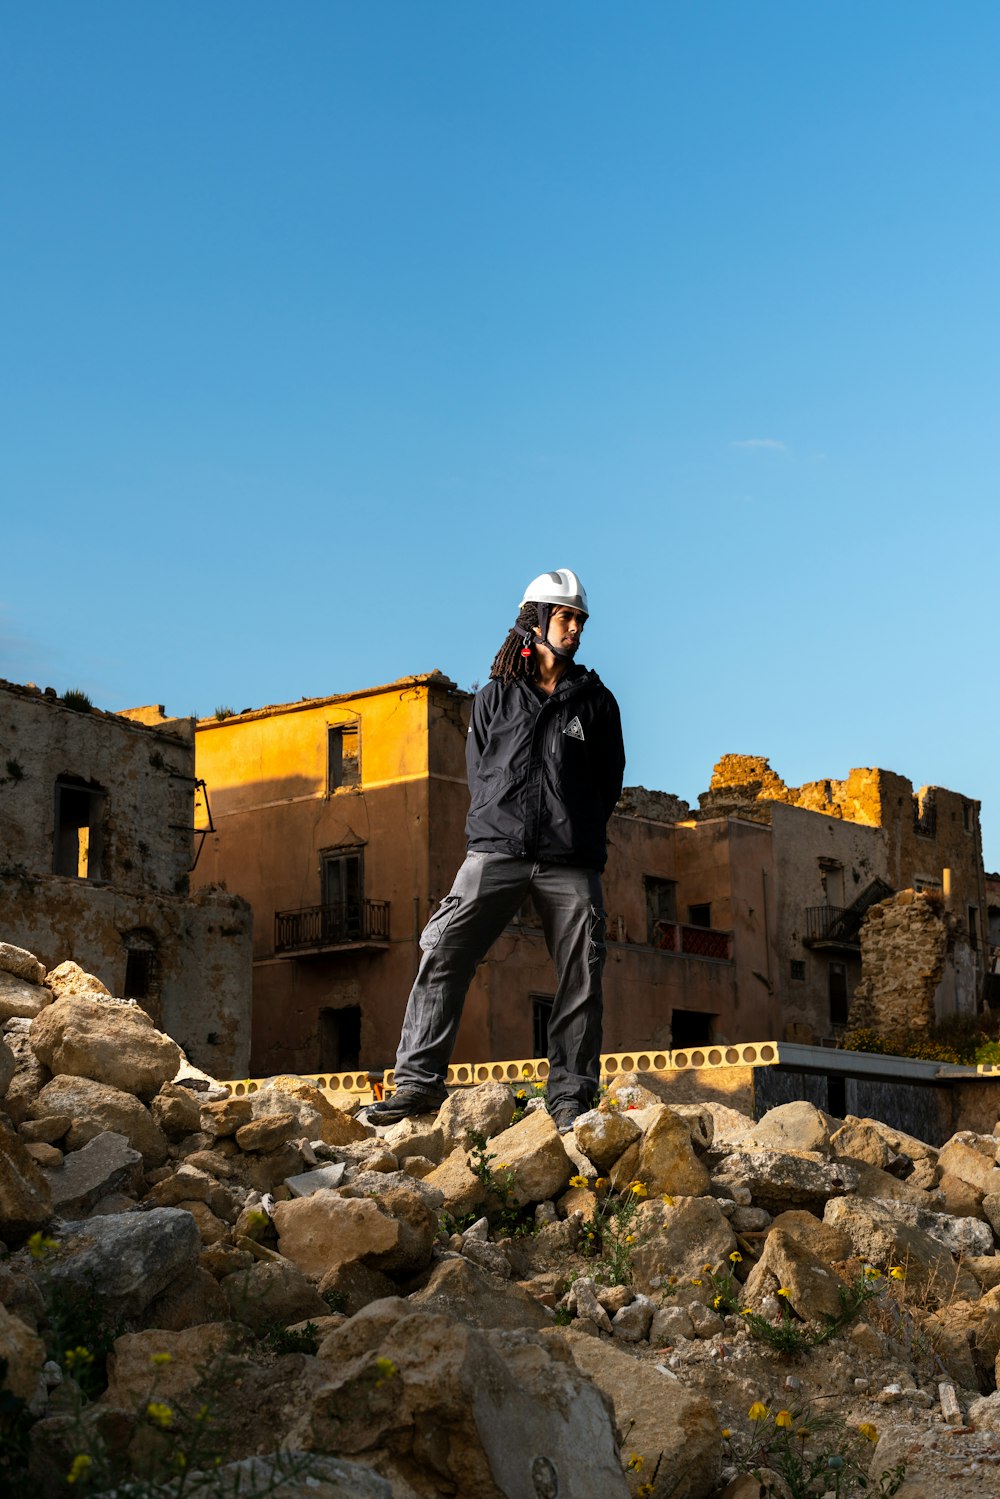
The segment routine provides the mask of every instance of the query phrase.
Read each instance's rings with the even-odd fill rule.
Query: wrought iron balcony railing
[[[386,943],[389,939],[390,902],[365,899],[279,912],[275,913],[275,952],[295,949],[325,949],[371,943]]]

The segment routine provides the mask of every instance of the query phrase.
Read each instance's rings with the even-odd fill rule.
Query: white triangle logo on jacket
[[[567,735],[581,741],[585,740],[584,731],[578,716],[575,715],[563,731]]]

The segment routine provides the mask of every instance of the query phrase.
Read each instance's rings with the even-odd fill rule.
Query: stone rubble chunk
[[[317,1167],[311,1170],[286,1178],[284,1184],[295,1198],[308,1196],[319,1190],[332,1190],[341,1186],[344,1180],[346,1167],[344,1161]]]
[[[629,1115],[616,1110],[593,1109],[579,1116],[575,1122],[574,1133],[577,1144],[601,1174],[607,1173],[630,1145],[639,1141],[642,1131]]]
[[[461,1145],[466,1151],[472,1148],[474,1135],[478,1134],[489,1140],[500,1134],[510,1126],[516,1106],[511,1085],[500,1081],[491,1081],[471,1087],[455,1089],[437,1112],[436,1125],[430,1121],[423,1121],[440,1130],[442,1140],[441,1151],[442,1155]]]
[[[196,1133],[200,1130],[200,1102],[197,1095],[189,1089],[168,1081],[161,1088],[150,1104],[150,1111],[154,1120],[165,1134],[172,1140]]]
[[[53,1211],[67,1219],[81,1219],[107,1194],[120,1191],[138,1193],[142,1180],[142,1155],[130,1145],[126,1136],[106,1130],[95,1136],[80,1149],[66,1156],[58,1168],[46,1172],[50,1188]]]
[[[839,1196],[827,1202],[823,1222],[846,1233],[850,1239],[854,1253],[877,1268],[884,1269],[895,1263],[904,1266],[910,1294],[926,1297],[930,1306],[954,1298],[975,1299],[982,1293],[974,1276],[955,1262],[943,1245],[920,1228],[903,1223],[899,1217],[899,1205]]]
[[[654,1311],[649,1332],[650,1345],[657,1348],[671,1346],[680,1341],[692,1339],[695,1335],[694,1325],[687,1307],[679,1304],[668,1304]]]
[[[46,986],[17,977],[6,971],[0,971],[0,1023],[13,1018],[23,1018],[32,1019],[53,1002],[52,992]]]
[[[710,1181],[708,1170],[695,1154],[687,1122],[667,1107],[660,1105],[640,1141],[637,1176],[648,1188],[651,1193],[667,1193],[695,1198],[709,1191]]]
[[[44,981],[52,991],[56,999],[93,995],[111,997],[110,992],[98,977],[86,972],[81,966],[71,960],[66,960],[45,975]]]
[[[339,1190],[343,1197],[363,1197],[372,1196],[380,1198],[392,1192],[400,1190],[414,1194],[420,1198],[430,1207],[436,1210],[442,1208],[444,1201],[443,1194],[430,1177],[417,1179],[400,1170],[388,1172],[362,1172],[345,1182]]]
[[[967,1132],[951,1138],[939,1151],[938,1165],[941,1171],[957,1177],[984,1194],[995,1195],[1000,1194],[1000,1168],[996,1166],[995,1153],[988,1155],[974,1143],[978,1139]]]
[[[463,1244],[462,1255],[483,1270],[502,1280],[511,1279],[511,1264],[502,1247],[494,1242],[475,1239],[470,1239]]]
[[[12,1313],[0,1301],[0,1361],[6,1361],[6,1372],[0,1383],[0,1391],[7,1392],[24,1401],[32,1401],[36,1394],[45,1361],[45,1349],[43,1341],[17,1316]]]
[[[806,1321],[840,1317],[842,1312],[841,1293],[844,1283],[827,1265],[804,1244],[792,1235],[774,1227],[767,1238],[759,1260],[753,1267],[745,1283],[743,1293],[748,1304],[755,1306],[760,1304],[765,1296],[774,1295],[779,1288],[786,1291],[788,1304],[796,1315]]]
[[[701,1302],[695,1301],[689,1305],[689,1313],[696,1337],[703,1339],[708,1339],[719,1336],[724,1332],[724,1322],[718,1312]]]
[[[430,1123],[426,1117],[414,1118],[410,1117],[385,1128],[381,1137],[387,1147],[401,1160],[411,1156],[423,1156],[438,1165],[445,1155],[445,1138],[443,1129],[436,1122]]]
[[[438,1260],[425,1286],[408,1298],[413,1307],[446,1314],[470,1325],[484,1329],[509,1330],[520,1328],[542,1329],[552,1324],[552,1314],[532,1293],[505,1279],[500,1280],[464,1256]]]
[[[148,1109],[132,1094],[109,1084],[79,1075],[59,1074],[44,1086],[28,1112],[33,1118],[67,1113],[74,1120],[66,1137],[66,1147],[70,1152],[79,1149],[98,1134],[107,1131],[125,1135],[134,1149],[139,1151],[148,1165],[160,1165],[167,1158],[167,1139],[155,1123]]]
[[[636,1238],[632,1259],[636,1288],[648,1295],[672,1275],[684,1280],[701,1277],[705,1262],[716,1266],[725,1264],[731,1252],[736,1249],[736,1238],[729,1223],[712,1197],[677,1197],[670,1206],[658,1198],[643,1202],[636,1215],[633,1228]]]
[[[51,1215],[51,1189],[45,1173],[29,1153],[26,1145],[14,1132],[0,1125],[0,1240],[6,1243],[17,1242],[46,1224]]]
[[[641,1342],[648,1338],[655,1307],[654,1301],[645,1296],[639,1295],[615,1312],[612,1318],[612,1332],[615,1337],[625,1342]]]
[[[830,1153],[831,1134],[839,1123],[805,1100],[797,1100],[775,1107],[766,1112],[741,1142],[741,1151],[771,1150],[781,1152],[815,1152],[827,1157]]]
[[[363,1141],[374,1137],[373,1130],[349,1113],[333,1104],[322,1089],[307,1079],[293,1076],[279,1076],[269,1081],[267,1085],[251,1095],[253,1117],[257,1119],[276,1114],[293,1113],[298,1119],[300,1134],[310,1140],[320,1140],[328,1145],[337,1147]]]
[[[510,1173],[510,1196],[512,1205],[520,1207],[554,1198],[567,1184],[572,1173],[572,1166],[555,1123],[548,1113],[533,1110],[521,1120],[495,1136],[490,1145],[495,1158],[490,1164],[494,1173]],[[435,1181],[436,1174],[427,1180]]]
[[[47,1116],[37,1120],[26,1120],[18,1125],[18,1134],[28,1143],[42,1142],[54,1144],[63,1139],[72,1124],[70,1115],[61,1115]]]
[[[195,1201],[206,1204],[214,1214],[228,1223],[235,1222],[238,1210],[238,1196],[209,1173],[184,1162],[173,1172],[166,1175],[148,1192],[145,1202],[158,1206],[174,1206]]]
[[[176,1072],[182,1054],[176,1043],[156,1028],[149,1016],[137,1006],[77,994],[68,998],[58,998],[31,1022],[29,1037],[37,1058],[55,1075],[77,1076],[115,1087],[148,1102]]]
[[[127,1213],[63,1226],[57,1233],[59,1247],[66,1253],[54,1255],[45,1272],[56,1283],[69,1285],[103,1300],[111,1310],[126,1316],[140,1316],[147,1305],[183,1271],[196,1264],[201,1245],[196,1224],[190,1213],[174,1208],[156,1208],[147,1212]]]
[[[224,1493],[273,1494],[276,1499],[394,1499],[391,1484],[369,1467],[325,1454],[284,1451],[247,1457],[225,1464],[218,1469],[215,1477]]]
[[[202,1103],[200,1107],[200,1129],[216,1141],[236,1135],[237,1130],[244,1125],[249,1124],[254,1116],[251,1100],[243,1096],[230,1095],[224,1099]]]
[[[610,1318],[598,1299],[593,1281],[588,1277],[581,1277],[576,1280],[567,1296],[568,1307],[576,1316],[591,1321],[600,1331],[611,1335],[613,1330]]]
[[[295,1263],[307,1275],[318,1282],[334,1265],[387,1253],[399,1244],[401,1230],[397,1221],[380,1210],[371,1198],[346,1198],[326,1189],[311,1195],[276,1204],[272,1217],[278,1236],[278,1247],[281,1254]]]
[[[41,985],[45,978],[44,965],[29,951],[6,942],[0,942],[0,971],[35,985]]]
[[[326,1314],[329,1310],[312,1279],[287,1259],[276,1258],[256,1263],[247,1271],[227,1277],[220,1282],[220,1288],[229,1303],[232,1318],[261,1333],[276,1324],[286,1325],[295,1321]]]
[[[4,1039],[0,1038],[0,1099],[4,1096],[15,1075],[17,1069],[16,1058]]]
[[[857,1170],[843,1162],[828,1162],[774,1150],[741,1150],[723,1158],[713,1175],[715,1185],[724,1189],[726,1195],[735,1197],[737,1188],[742,1187],[749,1191],[753,1204],[775,1214],[790,1208],[820,1208],[830,1199],[854,1191],[858,1182]]]

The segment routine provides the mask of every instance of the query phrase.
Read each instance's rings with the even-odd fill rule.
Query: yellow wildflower
[[[679,1278],[674,1275],[669,1275],[667,1278],[667,1284],[671,1286],[676,1286],[679,1282]]]
[[[51,1237],[45,1236],[41,1231],[37,1231],[27,1238],[26,1244],[32,1259],[42,1259],[50,1252],[58,1247],[57,1241]]]
[[[790,1289],[783,1287],[779,1287],[776,1291],[776,1295],[783,1298],[789,1298],[791,1294]]]
[[[654,1494],[654,1484],[650,1481],[646,1481],[638,1486],[636,1492],[640,1499],[647,1499]]]
[[[783,1409],[778,1412],[774,1419],[774,1423],[777,1428],[788,1428],[792,1427],[794,1423],[794,1419],[790,1411]]]
[[[67,1369],[72,1371],[77,1368],[82,1368],[94,1362],[94,1357],[90,1350],[82,1346],[78,1346],[65,1352],[63,1361]]]
[[[73,1485],[81,1479],[85,1479],[92,1465],[92,1458],[83,1452],[74,1457],[69,1471],[66,1476],[66,1482]]]
[[[575,1175],[570,1178],[569,1185],[575,1188],[584,1188],[588,1186],[588,1182],[587,1178],[581,1175]]]
[[[521,1074],[523,1078],[527,1078],[529,1079],[533,1077],[534,1071],[533,1067],[529,1064],[523,1064]]]
[[[674,1204],[674,1198],[669,1194],[663,1194],[662,1199],[663,1203],[668,1207],[672,1207]]]
[[[146,1415],[151,1423],[165,1430],[172,1428],[174,1413],[172,1407],[164,1402],[150,1401],[146,1407]]]
[[[607,1100],[607,1106],[609,1110],[617,1110],[620,1106],[619,1101],[616,1097],[612,1097]]]
[[[692,1285],[699,1286],[703,1283],[701,1278],[691,1278],[690,1283]]]
[[[808,1427],[802,1426],[796,1432],[796,1436],[804,1441],[812,1434]]]
[[[713,1299],[712,1304],[714,1309],[718,1309],[722,1303],[723,1299],[721,1295],[716,1295]]]
[[[768,1409],[762,1402],[756,1401],[751,1406],[748,1413],[749,1419],[754,1422],[758,1422],[767,1418],[768,1414]]]
[[[713,1268],[711,1264],[707,1263],[703,1265],[703,1274],[711,1275]]]
[[[877,1429],[873,1424],[865,1422],[860,1424],[858,1428],[859,1434],[868,1441],[874,1443],[878,1441],[879,1434]]]
[[[150,1361],[154,1366],[161,1367],[165,1366],[172,1362],[172,1357],[170,1353],[165,1351],[153,1353],[150,1357]]]
[[[634,1452],[630,1457],[626,1466],[626,1471],[630,1471],[638,1473],[642,1468],[644,1461],[643,1455]]]
[[[629,1184],[628,1190],[633,1196],[640,1197],[644,1197],[648,1195],[648,1188],[643,1182],[636,1180]]]
[[[870,1265],[864,1267],[864,1276],[868,1279],[874,1279],[881,1278],[881,1272],[876,1268]]]
[[[599,1177],[595,1179],[594,1188],[597,1192],[603,1190],[608,1187],[608,1178],[604,1177]]]
[[[631,1244],[635,1242],[635,1234],[628,1234],[625,1238],[625,1244]]]
[[[375,1388],[379,1387],[397,1374],[398,1370],[393,1360],[387,1357],[378,1357],[375,1362],[377,1373],[375,1381]]]
[[[894,1265],[889,1267],[889,1276],[897,1281],[901,1281],[905,1280],[905,1272],[902,1266],[898,1265]]]
[[[740,1309],[740,1316],[746,1316],[752,1314],[752,1308],[748,1306]]]
[[[728,1257],[733,1264],[740,1263],[743,1257],[738,1250],[733,1250]]]
[[[732,1434],[731,1429],[727,1427],[722,1429],[721,1435],[722,1439],[727,1440],[731,1438]]]

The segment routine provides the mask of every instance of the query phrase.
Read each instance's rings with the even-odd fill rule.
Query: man
[[[446,1096],[444,1081],[459,1027],[465,996],[476,967],[530,893],[559,979],[548,1027],[549,1108],[562,1132],[592,1104],[599,1080],[605,929],[600,874],[607,860],[606,827],[621,790],[625,762],[618,705],[595,673],[573,661],[590,610],[577,574],[563,569],[542,574],[527,586],[516,622],[492,664],[490,680],[474,699],[467,744],[467,762],[471,801],[466,827],[468,853],[451,889],[421,935],[422,958],[404,1018],[395,1069],[396,1093],[367,1110],[370,1123],[385,1124],[439,1108]]]

